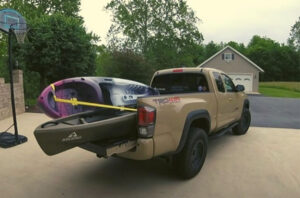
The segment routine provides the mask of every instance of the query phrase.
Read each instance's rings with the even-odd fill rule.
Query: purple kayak
[[[155,90],[144,84],[137,82],[118,78],[100,77],[76,77],[58,81],[53,84],[56,90],[50,85],[43,90],[38,99],[38,103],[42,110],[49,116],[53,118],[59,118],[87,111],[92,111],[100,108],[83,105],[75,105],[59,102],[54,101],[54,93],[57,98],[71,100],[69,99],[75,98],[79,101],[117,106],[130,107],[136,107],[136,101],[138,97],[143,97],[151,95],[155,95],[159,94]]]

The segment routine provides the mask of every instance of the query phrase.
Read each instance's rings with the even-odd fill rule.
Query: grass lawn
[[[259,92],[264,95],[266,96],[277,97],[297,98],[300,98],[300,82],[261,82],[259,85]]]

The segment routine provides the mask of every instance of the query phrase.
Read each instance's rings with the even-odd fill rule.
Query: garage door
[[[245,87],[245,91],[248,92],[252,92],[253,78],[252,74],[228,74],[229,77],[230,75],[230,79],[231,77],[235,85],[238,85],[239,84],[244,86]]]

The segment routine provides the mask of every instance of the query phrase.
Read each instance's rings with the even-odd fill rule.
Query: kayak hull
[[[136,122],[137,119],[136,112],[124,112],[109,110],[101,110],[103,111],[85,112],[67,117],[50,121],[38,126],[34,132],[35,137],[42,150],[48,155],[54,155],[67,150],[90,142],[97,143],[103,143],[106,141],[110,141],[114,139],[131,138],[135,138],[137,133]]]
[[[76,107],[71,104],[61,103],[54,101],[54,94],[58,98],[67,99],[76,98],[79,100],[92,102],[97,103],[103,103],[103,99],[101,90],[97,84],[90,79],[82,78],[70,78],[53,83],[55,91],[51,85],[45,88],[38,98],[38,103],[42,110],[49,116],[53,118],[57,118],[64,117],[74,114],[95,109],[95,107],[81,106],[77,105]]]
[[[100,108],[86,105],[74,105],[55,101],[54,96],[58,98],[70,100],[75,98],[76,100],[84,102],[100,104],[105,104],[115,106],[135,107],[137,98],[156,94],[158,93],[148,86],[144,84],[133,81],[116,78],[100,77],[78,77],[61,80],[54,83],[45,88],[38,98],[38,103],[42,110],[49,116],[53,118],[59,118],[87,111],[96,110]]]

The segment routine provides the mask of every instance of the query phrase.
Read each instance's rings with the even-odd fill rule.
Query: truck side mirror
[[[242,85],[237,85],[235,88],[237,92],[241,92],[245,90],[244,86]]]

